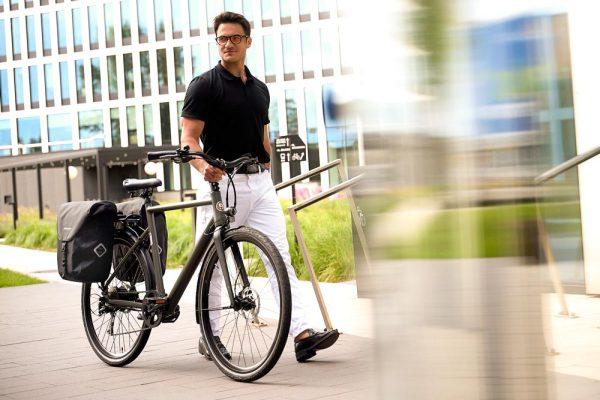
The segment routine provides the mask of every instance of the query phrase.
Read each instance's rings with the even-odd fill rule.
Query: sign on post
[[[275,139],[275,151],[282,163],[288,163],[304,161],[306,158],[306,145],[300,137],[299,135],[289,135],[287,136],[282,136]]]
[[[286,163],[290,163],[290,178],[292,178],[300,173],[300,162],[306,160],[306,145],[300,137],[299,135],[288,135],[286,136],[282,136],[275,139],[275,152],[282,164]],[[295,185],[292,185],[292,203],[295,204],[296,200]]]

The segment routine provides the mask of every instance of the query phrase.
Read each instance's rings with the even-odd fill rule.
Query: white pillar
[[[583,0],[575,0],[569,3],[569,22],[573,83],[577,149],[578,155],[600,145],[600,121],[598,117],[598,94],[600,90],[600,53],[593,50],[597,48],[597,39],[600,35],[600,25],[597,21],[596,3]],[[581,211],[586,290],[588,294],[600,294],[600,248],[597,243],[600,233],[600,226],[597,222],[600,218],[600,188],[596,179],[600,174],[600,158],[596,157],[583,163],[579,168],[580,203]]]

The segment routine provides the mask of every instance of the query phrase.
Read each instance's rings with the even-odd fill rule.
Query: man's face
[[[234,44],[231,39],[227,41],[227,43],[223,45],[217,43],[220,56],[223,61],[229,63],[236,63],[244,60],[245,58],[246,51],[251,45],[251,38],[245,38],[244,36],[239,44]],[[216,37],[223,36],[231,36],[236,35],[245,36],[244,30],[240,24],[232,23],[223,23],[219,25],[216,35]]]

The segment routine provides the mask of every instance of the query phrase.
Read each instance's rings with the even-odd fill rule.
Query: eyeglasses
[[[242,40],[242,38],[247,38],[250,36],[242,35],[232,35],[228,36],[219,36],[215,38],[218,45],[226,45],[229,40],[233,44],[240,44]]]

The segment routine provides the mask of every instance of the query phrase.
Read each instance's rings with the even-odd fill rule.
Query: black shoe
[[[335,330],[321,332],[317,332],[312,329],[308,329],[307,332],[310,336],[295,342],[295,348],[296,358],[298,362],[304,362],[316,355],[316,351],[325,349],[333,345],[339,337],[339,332]]]
[[[200,354],[204,356],[207,360],[212,361],[212,358],[210,354],[207,349],[206,343],[205,343],[203,338],[201,337],[200,336],[198,349]],[[217,346],[222,355],[228,360],[230,360],[231,356],[227,349],[222,343],[220,340],[220,337],[216,336],[214,338],[217,344]]]

